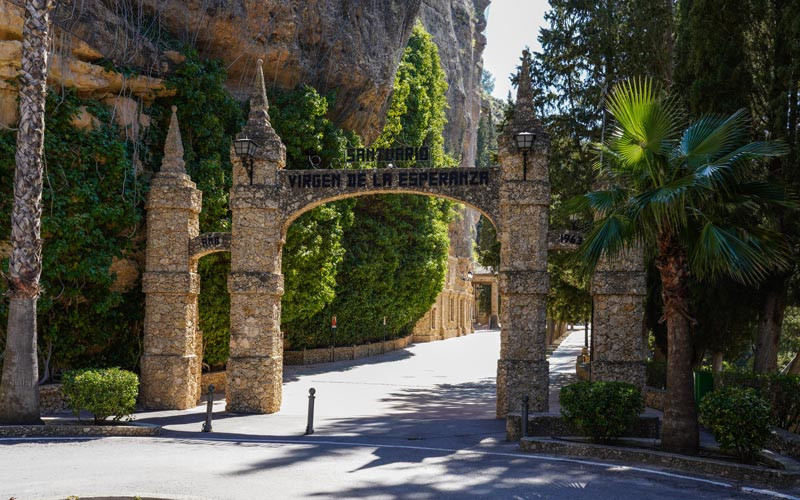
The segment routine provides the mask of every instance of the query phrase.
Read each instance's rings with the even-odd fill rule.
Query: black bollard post
[[[308,414],[307,427],[305,435],[310,435],[314,433],[313,423],[314,415],[315,393],[316,392],[314,388],[310,388],[309,391]]]
[[[206,420],[202,428],[202,432],[212,432],[212,422],[213,402],[214,386],[212,383],[208,388],[207,405],[207,409]]]
[[[522,413],[521,418],[522,438],[526,437],[528,433],[528,424],[529,402],[529,396],[527,395],[523,397]]]

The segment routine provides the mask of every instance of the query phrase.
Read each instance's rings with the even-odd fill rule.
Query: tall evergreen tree
[[[756,77],[754,73],[753,20],[756,15],[754,2],[747,0],[682,0],[677,4],[676,37],[676,50],[673,93],[684,102],[690,116],[699,116],[708,113],[729,114],[745,108],[750,114],[756,91]],[[712,351],[715,369],[720,369],[724,352],[737,357],[750,341],[756,325],[755,319],[758,313],[758,301],[752,298],[758,294],[757,285],[743,286],[728,278],[711,282],[696,283],[690,289],[691,299],[697,312],[692,330],[696,364],[702,359],[706,351]],[[743,207],[733,217],[756,221],[764,214],[754,213],[751,209]]]
[[[790,190],[796,193],[800,192],[800,138],[797,133],[800,126],[800,19],[800,0],[758,0],[752,10],[753,24],[756,28],[753,64],[758,78],[754,109],[755,129],[761,137],[782,140],[788,147],[788,155],[782,158],[775,158],[768,165],[766,174],[768,178],[782,183]],[[793,276],[798,272],[796,253],[793,267],[770,276],[763,285],[763,296],[760,308],[754,363],[754,369],[758,372],[774,372],[777,368],[777,359],[782,325]],[[800,222],[794,210],[780,208],[768,214],[775,228],[784,235],[795,249],[800,242]]]
[[[541,52],[536,54],[531,68],[537,111],[551,138],[549,169],[552,188],[553,208],[550,212],[550,224],[554,227],[571,227],[572,223],[560,207],[564,201],[589,190],[595,181],[593,145],[607,137],[607,119],[603,105],[606,95],[615,82],[636,75],[646,75],[668,86],[672,78],[672,2],[668,0],[649,1],[627,0],[552,0],[545,18],[547,25],[540,33]],[[578,300],[579,306],[550,307],[551,316],[565,317],[585,314],[591,300],[584,283],[576,283],[574,266],[559,258],[559,265],[553,265],[551,303],[566,305]]]

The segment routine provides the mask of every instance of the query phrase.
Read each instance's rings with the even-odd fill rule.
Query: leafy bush
[[[757,390],[751,388],[733,387],[727,387],[707,395],[700,404],[700,420],[702,424],[710,428],[715,438],[719,442],[722,449],[733,453],[745,461],[751,461],[763,447],[770,435],[770,410],[769,405],[759,394]]]
[[[635,424],[639,414],[645,409],[641,393],[634,385],[621,382],[593,382],[583,381],[563,387],[560,394],[560,403],[562,407],[562,413],[567,423],[576,427],[581,434],[589,437],[595,442],[608,443],[623,435],[628,428]]]
[[[665,360],[660,360],[648,359],[646,367],[646,386],[662,389],[666,389],[666,378],[667,364]]]
[[[754,389],[762,398],[768,402],[771,408],[771,420],[772,424],[784,429],[790,430],[800,424],[800,375],[759,374],[741,371],[729,370],[721,373],[721,387],[741,387]]]
[[[117,368],[106,368],[104,369],[89,369],[70,371],[65,373],[62,380],[62,392],[66,398],[68,405],[76,416],[82,410],[87,410],[93,414],[95,424],[100,424],[113,415],[112,421],[118,421],[131,415],[134,411],[138,390],[139,381],[136,374]]]

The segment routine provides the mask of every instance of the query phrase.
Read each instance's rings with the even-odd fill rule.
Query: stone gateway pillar
[[[591,368],[591,380],[618,381],[631,383],[644,390],[646,378],[646,344],[644,338],[644,304],[647,291],[643,256],[640,250],[634,250],[611,259],[603,258],[599,263],[592,278],[591,291],[593,302],[593,346]]]
[[[226,384],[227,410],[236,413],[273,413],[280,410],[283,366],[283,346],[280,329],[281,297],[284,291],[281,264],[283,215],[279,208],[277,172],[285,167],[285,147],[271,126],[261,64],[259,60],[255,90],[250,101],[250,112],[247,124],[237,138],[248,138],[255,142],[257,150],[253,158],[239,158],[232,149],[233,181],[230,197],[232,217],[231,272],[227,281],[231,300],[230,321],[231,328],[230,355],[227,366]]]
[[[504,417],[510,412],[520,411],[523,397],[528,395],[530,410],[536,412],[548,411],[548,363],[546,359],[546,299],[549,289],[547,269],[547,239],[550,192],[548,161],[549,138],[534,115],[530,77],[530,53],[524,50],[513,120],[499,139],[499,153],[501,168],[499,236],[501,244],[500,287],[503,303],[501,314],[501,348],[497,379],[497,417]],[[523,131],[535,134],[533,148],[525,155],[516,147],[515,136]]]
[[[141,382],[140,399],[144,407],[151,409],[186,409],[195,406],[200,396],[201,347],[202,339],[198,338],[197,323],[198,319],[197,298],[199,291],[199,276],[194,272],[190,272],[189,240],[198,235],[202,195],[185,171],[182,145],[175,107],[173,107],[161,170],[152,181],[147,203],[147,235],[146,268],[143,278],[143,290],[146,295],[146,309],[144,327],[144,350],[141,360]]]

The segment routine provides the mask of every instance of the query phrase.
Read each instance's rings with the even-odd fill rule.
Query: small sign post
[[[386,333],[387,319],[385,315],[383,318],[383,335],[382,352],[386,352],[385,351]]]

